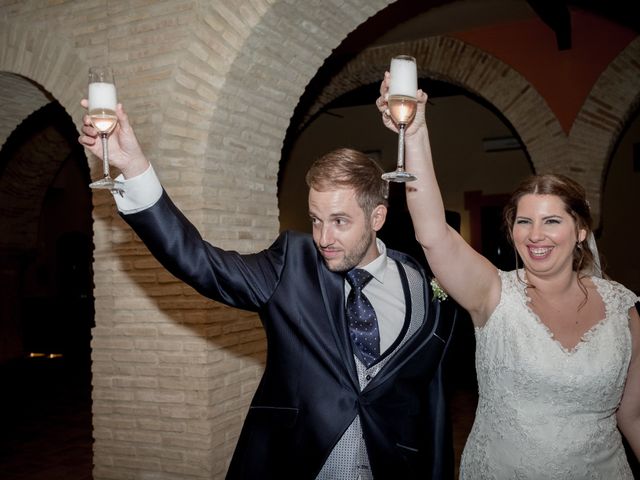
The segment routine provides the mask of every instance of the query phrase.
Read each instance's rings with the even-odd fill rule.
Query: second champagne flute
[[[89,109],[89,116],[92,124],[98,131],[101,139],[103,152],[103,178],[90,184],[90,187],[96,189],[107,189],[113,192],[123,193],[123,183],[112,179],[110,175],[108,156],[108,137],[115,127],[117,123],[117,117],[115,111],[117,103],[116,91],[113,73],[110,67],[101,66],[89,68],[89,93],[88,97]]]
[[[417,106],[417,70],[415,57],[400,55],[392,58],[390,68],[390,80],[388,96],[388,106],[391,117],[399,128],[397,170],[381,175],[384,180],[404,183],[410,181],[416,180],[416,176],[404,170],[404,136],[406,125],[411,122],[415,115]]]

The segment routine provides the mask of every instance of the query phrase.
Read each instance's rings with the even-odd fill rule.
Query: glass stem
[[[405,128],[405,124],[400,124],[399,129],[398,148],[397,171],[404,171],[404,146]]]
[[[107,147],[108,135],[105,133],[101,133],[101,138],[103,154],[103,170],[104,178],[109,178],[110,176],[109,168],[108,153],[108,145]]]

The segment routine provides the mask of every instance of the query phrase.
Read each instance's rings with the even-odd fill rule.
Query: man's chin
[[[345,271],[343,267],[343,265],[338,262],[333,261],[333,262],[326,259],[324,259],[324,262],[327,268],[331,271],[335,273],[340,273]]]
[[[331,271],[335,273],[344,273],[352,269],[356,265],[351,265],[343,259],[339,260],[335,259],[336,260],[329,260],[324,257],[324,262],[327,268]]]

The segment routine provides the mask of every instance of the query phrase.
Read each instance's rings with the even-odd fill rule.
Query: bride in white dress
[[[637,458],[640,454],[640,318],[634,306],[639,298],[620,284],[601,278],[589,244],[591,217],[583,188],[569,178],[557,175],[534,176],[522,184],[505,210],[506,225],[524,268],[503,273],[475,251],[445,222],[444,208],[434,172],[424,113],[427,95],[419,91],[417,116],[406,132],[406,168],[419,178],[406,186],[407,201],[417,235],[431,268],[443,288],[470,313],[476,332],[476,365],[479,389],[479,401],[475,421],[463,453],[460,469],[462,479],[633,479],[619,432],[623,433]],[[386,73],[377,104],[386,126],[396,131],[387,109],[388,77]]]

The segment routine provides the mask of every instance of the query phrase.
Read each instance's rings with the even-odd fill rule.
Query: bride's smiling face
[[[533,274],[546,276],[572,269],[573,253],[577,242],[582,242],[586,236],[586,230],[577,228],[573,217],[569,214],[563,201],[557,195],[535,194],[526,194],[519,199],[512,231],[513,242],[527,270]]]

